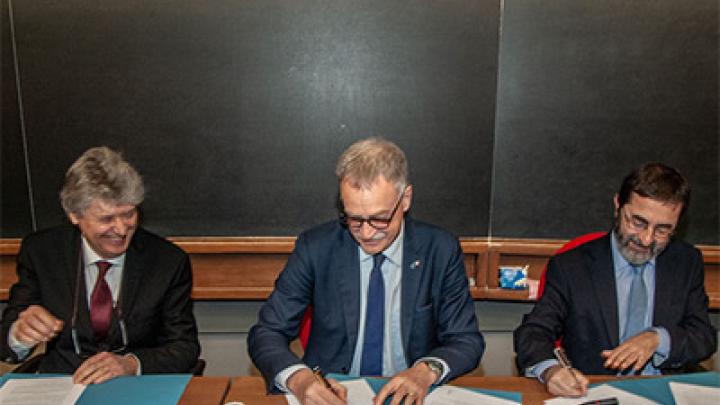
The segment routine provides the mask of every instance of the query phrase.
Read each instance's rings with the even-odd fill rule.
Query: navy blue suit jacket
[[[600,355],[600,351],[616,348],[619,344],[618,303],[611,246],[612,232],[605,236],[550,259],[548,266],[546,287],[542,296],[530,313],[524,316],[522,324],[515,330],[514,341],[518,366],[521,371],[553,356],[554,340],[562,336],[562,344],[575,368],[586,374],[616,374],[615,370],[603,368],[604,359]],[[704,274],[702,254],[691,245],[674,239],[656,259],[655,305],[652,325],[665,328],[670,335],[671,349],[669,356],[659,367],[668,371],[694,364],[709,357],[717,348],[717,332],[710,322],[708,314],[708,298],[704,289]]]
[[[358,335],[360,308],[360,270],[357,244],[348,230],[336,220],[302,233],[297,239],[295,248],[284,269],[276,281],[274,291],[260,310],[258,322],[249,332],[248,341],[249,354],[266,381],[269,390],[273,389],[275,376],[288,366],[304,363],[311,367],[319,366],[326,372],[349,373]],[[484,350],[484,340],[479,332],[472,299],[469,293],[462,252],[456,238],[439,228],[405,218],[401,291],[401,334],[408,367],[421,357],[430,356],[443,359],[451,367],[446,381],[476,368]],[[308,304],[313,306],[312,329],[302,362],[289,348],[289,343],[297,337],[302,317]]]

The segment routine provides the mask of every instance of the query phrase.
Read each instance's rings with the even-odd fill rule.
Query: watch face
[[[443,374],[442,373],[443,367],[441,363],[437,361],[433,360],[425,360],[424,362],[432,371],[437,373],[439,375]]]

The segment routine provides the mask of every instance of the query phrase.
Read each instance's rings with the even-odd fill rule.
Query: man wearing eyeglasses
[[[119,154],[105,147],[88,149],[67,171],[60,197],[62,205],[71,223],[33,233],[23,240],[17,262],[18,282],[11,288],[9,302],[3,313],[0,354],[6,362],[23,362],[37,345],[44,342],[47,348],[37,371],[51,373],[73,373],[74,382],[83,384],[100,383],[121,375],[188,372],[193,368],[200,353],[190,296],[192,276],[188,255],[174,245],[140,227],[138,207],[145,195],[141,177]]]
[[[703,259],[699,249],[672,237],[679,220],[688,205],[690,193],[689,183],[677,170],[659,163],[648,163],[636,169],[626,177],[614,199],[615,223],[611,233],[551,259],[548,265],[545,291],[530,314],[526,315],[514,335],[518,366],[528,377],[536,377],[545,383],[550,394],[565,396],[581,396],[586,392],[588,381],[584,374],[629,374],[658,375],[694,365],[712,355],[717,346],[717,334],[708,317],[708,297],[704,288]],[[553,355],[554,341],[559,338],[575,369],[562,367]]]
[[[294,251],[276,282],[274,291],[260,310],[258,321],[248,335],[248,350],[254,362],[266,380],[268,390],[291,392],[304,404],[343,404],[346,396],[344,388],[331,379],[329,384],[310,369],[317,367],[324,372],[361,376],[370,375],[391,377],[375,399],[375,404],[382,404],[386,397],[393,396],[392,404],[421,404],[430,385],[447,381],[476,368],[484,350],[484,340],[479,332],[464,266],[462,252],[456,238],[441,229],[412,219],[406,215],[411,205],[413,190],[407,179],[407,165],[404,154],[394,143],[378,138],[370,138],[353,144],[340,157],[336,167],[342,208],[340,218],[304,232],[298,237]],[[300,359],[287,347],[297,336],[303,314],[308,306],[312,306],[312,326],[304,357]]]

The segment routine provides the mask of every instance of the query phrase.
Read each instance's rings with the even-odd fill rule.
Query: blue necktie
[[[625,330],[622,339],[624,341],[636,335],[645,329],[645,320],[647,308],[647,292],[643,277],[643,273],[644,265],[640,266],[633,266],[633,277],[628,298],[628,309]]]
[[[382,368],[384,325],[385,299],[384,282],[381,267],[385,257],[383,254],[378,254],[373,257],[373,268],[370,275],[367,297],[366,318],[360,375],[378,376],[382,375]]]

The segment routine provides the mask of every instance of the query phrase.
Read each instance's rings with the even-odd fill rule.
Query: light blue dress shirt
[[[652,327],[654,304],[655,282],[655,257],[644,264],[643,279],[647,289],[648,302],[644,325],[647,330],[654,330],[660,336],[660,343],[653,356],[641,373],[643,375],[661,375],[660,370],[654,366],[661,364],[669,356],[671,342],[669,334],[664,327]],[[619,337],[623,336],[626,326],[630,288],[633,275],[633,266],[623,257],[618,248],[616,235],[614,230],[610,237],[613,260],[618,307]],[[525,376],[530,377],[537,377],[542,383],[542,374],[550,367],[559,363],[556,359],[547,359],[525,370]]]
[[[670,336],[666,329],[662,327],[652,327],[653,318],[655,291],[655,276],[656,260],[654,258],[644,264],[643,276],[643,280],[647,289],[647,297],[648,301],[644,324],[644,328],[648,330],[653,330],[660,335],[660,343],[653,356],[641,373],[643,375],[661,375],[661,371],[654,366],[661,364],[669,354],[670,346]],[[619,337],[624,336],[627,321],[629,298],[633,275],[633,265],[626,260],[619,251],[615,231],[611,236],[611,243],[616,283],[616,292],[618,299],[618,309]]]
[[[407,368],[400,330],[401,318],[401,288],[404,229],[404,221],[400,231],[394,242],[382,252],[386,257],[381,267],[385,289],[385,310],[383,346],[383,376],[391,376]],[[361,284],[360,289],[360,314],[357,340],[350,372],[350,375],[360,375],[361,362],[364,339],[367,299],[367,294],[369,286],[369,280],[373,265],[373,256],[368,254],[358,247],[360,263]]]

